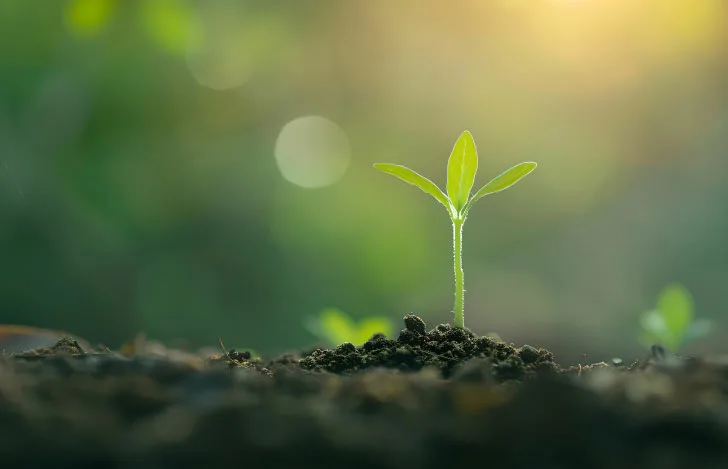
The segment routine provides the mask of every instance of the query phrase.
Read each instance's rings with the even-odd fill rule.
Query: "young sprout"
[[[664,347],[673,352],[678,352],[687,342],[705,335],[710,331],[712,324],[708,319],[695,319],[695,307],[693,297],[685,286],[677,283],[673,283],[666,286],[658,295],[655,309],[643,313],[640,319],[642,330],[641,342],[648,347],[658,345]]]
[[[410,169],[400,165],[385,163],[376,163],[374,167],[417,187],[432,196],[446,208],[451,219],[453,228],[454,273],[455,281],[454,327],[464,328],[464,274],[462,266],[462,233],[463,225],[473,204],[484,196],[507,189],[536,168],[536,162],[525,162],[515,165],[487,183],[471,196],[471,192],[478,166],[477,150],[470,131],[465,131],[458,138],[450,155],[447,167],[447,182],[446,187],[447,195],[430,180]]]

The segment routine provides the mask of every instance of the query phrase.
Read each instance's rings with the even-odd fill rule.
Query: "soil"
[[[429,331],[422,319],[411,315],[404,317],[405,328],[394,341],[378,334],[360,347],[345,343],[332,350],[317,349],[267,360],[253,358],[247,351],[230,350],[208,358],[138,340],[118,350],[94,349],[74,338],[63,338],[53,346],[0,357],[0,462],[7,468],[233,468],[455,468],[492,467],[515,468],[728,468],[728,359],[674,357],[657,348],[652,357],[627,365],[601,363],[562,369],[549,351],[529,346],[516,347],[442,324]]]

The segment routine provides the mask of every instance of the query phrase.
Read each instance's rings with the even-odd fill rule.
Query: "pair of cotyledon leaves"
[[[533,162],[523,162],[512,167],[490,181],[477,191],[474,195],[470,196],[478,166],[478,158],[475,143],[470,132],[465,130],[460,136],[455,144],[448,161],[447,174],[446,194],[432,181],[412,170],[404,166],[386,163],[376,163],[374,167],[417,187],[432,196],[445,207],[453,220],[459,219],[464,220],[472,204],[484,196],[507,189],[536,168],[537,164]]]

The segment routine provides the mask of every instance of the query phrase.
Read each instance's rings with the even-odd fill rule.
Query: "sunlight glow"
[[[306,116],[294,120],[285,125],[278,136],[275,147],[275,158],[280,171],[284,178],[292,183],[305,188],[316,188],[331,185],[343,177],[349,165],[351,151],[349,141],[343,129],[333,122],[320,116]]]

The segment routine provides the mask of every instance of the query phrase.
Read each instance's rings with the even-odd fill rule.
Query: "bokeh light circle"
[[[344,175],[350,163],[351,149],[347,135],[337,124],[321,116],[306,116],[295,119],[284,126],[279,134],[275,146],[275,159],[283,177],[292,183],[305,188],[316,188],[328,186],[340,180]]]

